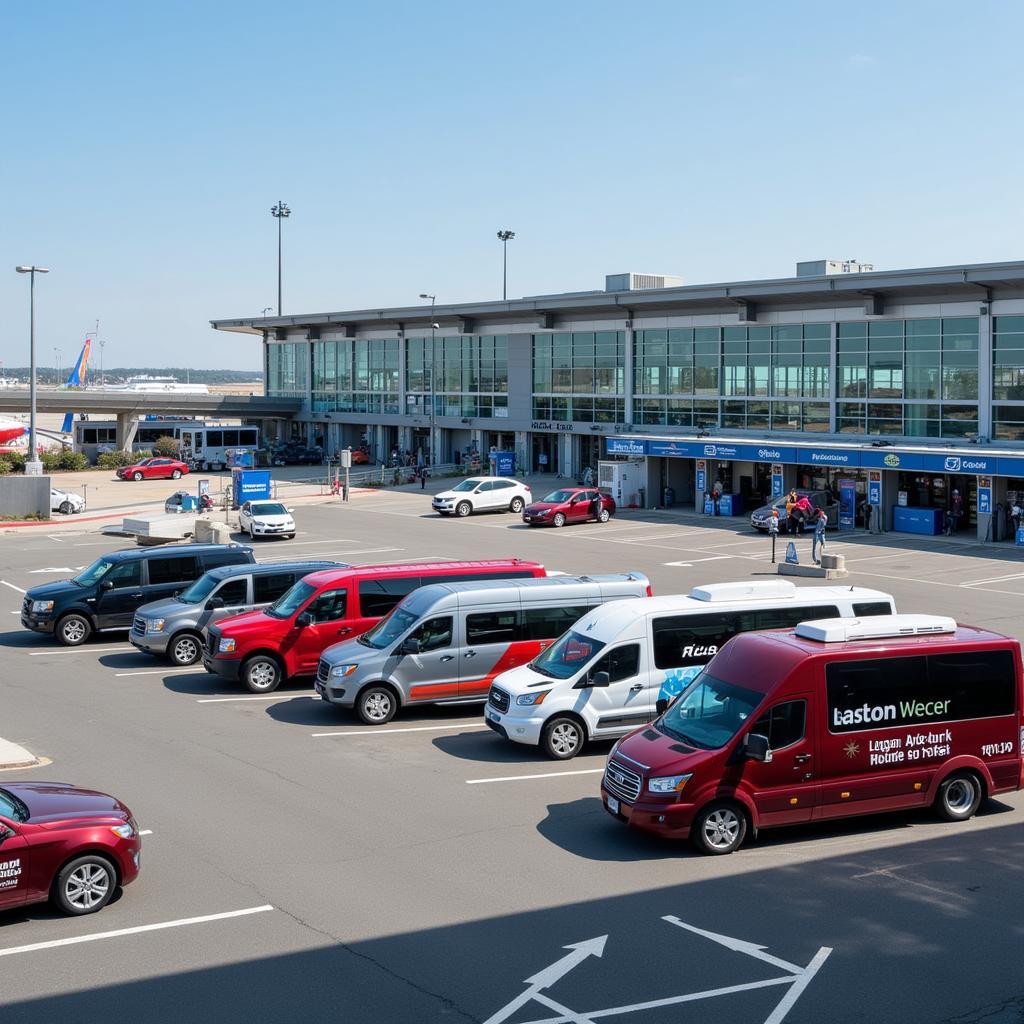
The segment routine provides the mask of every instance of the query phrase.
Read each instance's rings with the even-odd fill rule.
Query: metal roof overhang
[[[43,390],[37,390],[37,411],[45,413],[88,413],[123,414],[143,416],[148,414],[201,416],[205,415],[248,418],[275,417],[292,417],[302,409],[303,401],[299,398],[277,398],[261,396],[106,393],[102,392]],[[0,413],[24,413],[29,411],[29,393],[27,389],[0,389]]]
[[[986,301],[993,292],[1002,290],[1024,294],[1024,261],[885,272],[766,280],[611,293],[603,292],[571,293],[494,302],[468,303],[436,306],[435,316],[439,322],[474,318],[531,323],[542,313],[624,319],[632,315],[683,315],[734,311],[739,303],[765,304],[777,308],[825,308],[862,305],[868,296],[879,295],[888,300],[937,296]],[[344,325],[377,328],[430,323],[429,306],[413,306],[272,317],[215,320],[209,321],[214,329],[259,335],[278,328]]]

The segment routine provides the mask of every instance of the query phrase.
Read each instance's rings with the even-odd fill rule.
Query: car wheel
[[[585,729],[578,720],[568,717],[556,717],[545,724],[541,739],[541,746],[548,757],[557,760],[568,760],[580,752],[586,740]]]
[[[143,472],[137,471],[132,474],[132,480],[137,482],[143,480]]]
[[[509,511],[515,514],[521,514],[525,505],[525,503],[522,497],[517,496],[512,499],[509,506]]]
[[[202,640],[197,634],[185,632],[178,635],[172,639],[168,652],[171,660],[175,665],[182,666],[192,665],[198,661],[202,653]]]
[[[973,816],[980,806],[984,793],[980,780],[973,772],[959,772],[951,775],[941,783],[935,802],[935,808],[940,817],[948,821],[964,821]]]
[[[58,622],[56,628],[56,637],[61,645],[72,647],[81,645],[88,639],[92,631],[91,622],[84,616],[77,613],[71,613],[61,618]]]
[[[564,526],[566,522],[566,517],[563,513],[559,512],[552,517],[552,525],[559,528]]]
[[[172,471],[171,478],[175,480],[179,480],[182,475],[180,469],[176,469]]]
[[[712,855],[724,855],[734,852],[742,843],[746,835],[747,821],[745,813],[735,804],[724,802],[717,802],[707,806],[698,814],[691,830],[691,838],[698,851]]]
[[[398,701],[396,695],[389,687],[381,685],[371,685],[360,693],[356,703],[356,709],[359,717],[366,725],[382,725],[390,721],[394,716],[398,707]]]
[[[458,504],[455,509],[455,512],[458,517],[467,517],[472,512],[472,507],[469,502],[463,501]]]
[[[71,514],[73,512],[73,508],[70,502],[66,500],[60,503],[58,511],[65,515]]]
[[[242,678],[247,688],[253,693],[267,693],[277,689],[282,679],[282,672],[278,663],[273,657],[258,655],[247,660],[242,670]]]
[[[54,884],[53,900],[64,913],[76,916],[97,912],[107,904],[113,895],[117,884],[117,878],[113,866],[106,858],[96,855],[87,855],[72,860],[60,871]]]
[[[603,507],[599,514],[598,519],[600,523],[606,523],[610,520],[611,516],[609,510]]]
[[[285,536],[288,539],[294,539],[296,535],[297,534],[293,533]]]

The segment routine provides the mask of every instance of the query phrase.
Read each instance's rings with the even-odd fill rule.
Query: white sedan
[[[241,532],[248,533],[252,540],[259,536],[283,536],[293,539],[296,534],[296,526],[292,515],[292,511],[279,502],[263,501],[246,502],[241,506],[239,515]]]
[[[465,517],[476,511],[508,511],[519,515],[532,500],[532,495],[529,487],[520,481],[505,477],[488,477],[469,477],[451,489],[437,494],[432,501],[432,508],[442,516],[454,514],[460,517]]]
[[[63,514],[81,513],[85,509],[85,500],[83,496],[56,488],[51,488],[50,495],[50,506],[51,512],[59,512]]]

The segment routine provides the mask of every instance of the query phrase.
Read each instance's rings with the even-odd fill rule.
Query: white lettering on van
[[[682,648],[681,653],[681,657],[685,658],[700,657],[712,657],[717,653],[718,649],[717,645],[712,645],[689,645]]]
[[[881,721],[896,720],[897,712],[895,705],[878,705],[872,706],[866,703],[858,708],[841,710],[837,708],[833,709],[833,726],[859,725]]]

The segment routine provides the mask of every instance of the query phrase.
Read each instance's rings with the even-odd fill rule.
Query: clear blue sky
[[[500,297],[501,253],[495,230],[510,227],[510,296],[603,287],[604,274],[632,270],[682,274],[691,283],[793,274],[797,259],[858,257],[881,269],[1024,257],[1021,235],[1024,5],[1008,2],[795,3],[598,2],[270,3],[257,0],[56,2],[6,5],[0,17],[0,182],[6,202],[0,241],[0,356],[8,366],[27,363],[27,279],[13,274],[15,264],[32,261],[53,269],[38,285],[40,363],[52,364],[55,345],[68,363],[98,316],[107,342],[105,364],[257,367],[258,343],[209,329],[210,318],[256,315],[276,301],[276,226],[269,209],[280,197],[294,211],[285,226],[285,313],[414,303],[419,292],[436,292],[442,302]]]

